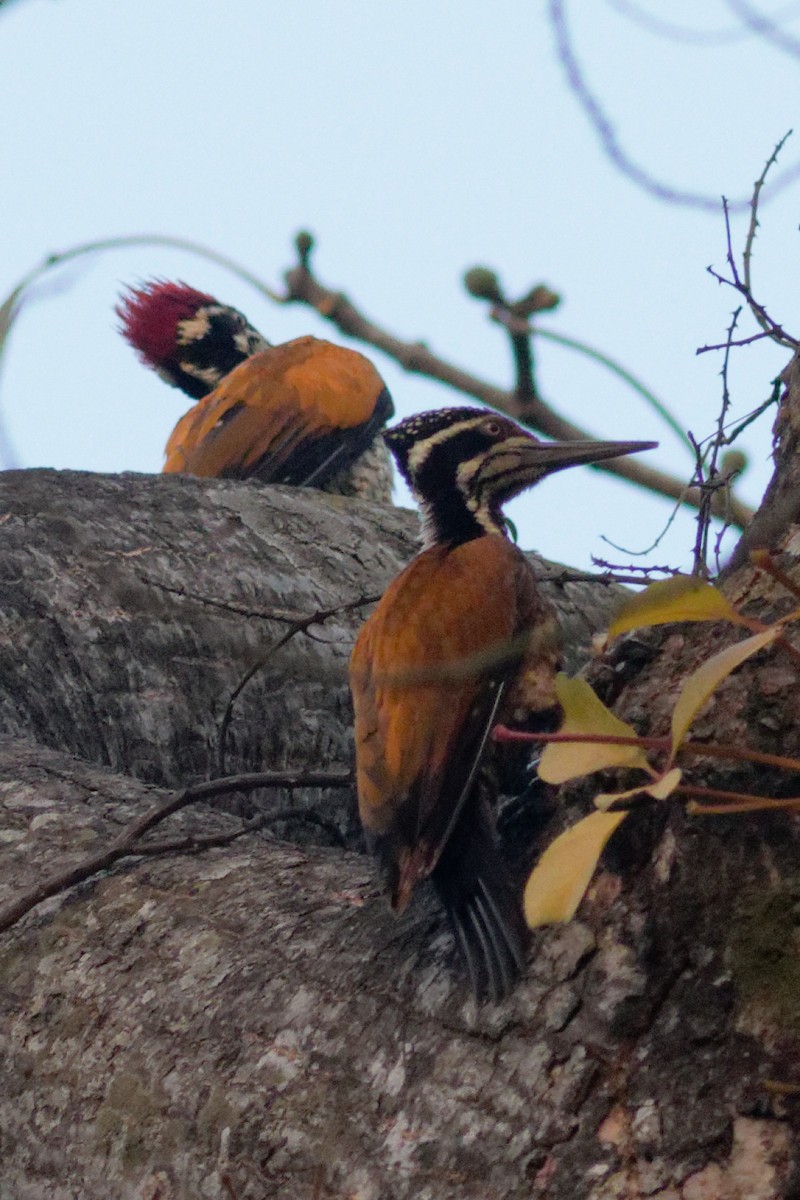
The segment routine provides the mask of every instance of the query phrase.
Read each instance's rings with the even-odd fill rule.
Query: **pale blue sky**
[[[705,274],[707,264],[725,267],[722,216],[665,205],[642,193],[612,168],[564,81],[543,0],[384,0],[372,5],[363,0],[142,0],[131,6],[100,0],[17,0],[0,11],[0,93],[5,187],[0,239],[3,293],[48,252],[115,233],[156,232],[197,239],[242,262],[278,287],[296,229],[307,226],[318,236],[317,271],[400,337],[423,338],[440,354],[498,383],[511,383],[508,345],[459,283],[464,268],[480,261],[496,267],[512,292],[545,280],[566,298],[548,326],[596,345],[642,377],[700,438],[711,431],[720,400],[719,355],[694,356],[698,344],[721,341],[736,297]],[[0,392],[8,430],[22,465],[157,472],[167,434],[188,404],[141,367],[115,331],[113,305],[120,284],[156,275],[183,279],[240,307],[272,340],[333,332],[306,308],[276,308],[224,270],[174,250],[140,248],[105,255],[62,274],[70,283],[24,311],[10,341]],[[681,188],[732,196],[747,194],[776,141],[798,120],[800,61],[753,37],[705,48],[662,41],[624,19],[611,3],[571,0],[566,9],[588,80],[605,104],[629,153],[653,174]],[[620,558],[599,540],[600,533],[635,549],[652,542],[669,514],[668,505],[585,469],[556,477],[514,507],[522,544],[583,566],[592,552]],[[541,345],[539,371],[542,389],[556,408],[602,437],[657,437],[663,445],[649,460],[679,474],[692,468],[676,440],[619,380],[558,347]],[[756,290],[776,317],[797,332],[800,182],[764,208],[754,267]],[[743,414],[762,400],[789,355],[764,343],[737,353],[730,372],[735,411]],[[454,401],[454,393],[408,376],[374,352],[401,415]],[[669,18],[695,28],[730,28],[736,21],[723,0],[671,0]],[[744,439],[752,461],[740,494],[756,503],[769,476],[770,418]],[[694,530],[689,515],[676,521],[653,559],[686,563]],[[783,153],[784,167],[800,156],[800,128]],[[646,12],[664,9],[653,0],[639,0]],[[740,245],[746,228],[741,216],[734,227]]]

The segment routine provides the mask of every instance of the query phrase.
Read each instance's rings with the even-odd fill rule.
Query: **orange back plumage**
[[[256,353],[229,373],[216,388],[179,421],[167,443],[164,472],[242,478],[254,474],[265,480],[295,483],[316,482],[324,474],[343,469],[369,445],[394,409],[380,374],[365,356],[321,339],[309,335]]]

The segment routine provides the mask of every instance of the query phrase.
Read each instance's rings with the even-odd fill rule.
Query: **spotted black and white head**
[[[184,283],[154,280],[124,292],[115,310],[121,321],[121,333],[137,352],[144,363],[152,368],[168,383],[179,388],[194,399],[199,399],[212,391],[233,368],[256,352],[266,349],[270,344],[237,309],[220,303],[211,295],[197,291]]]
[[[438,543],[460,543],[485,534],[506,534],[502,505],[553,472],[572,466],[612,458],[654,447],[653,442],[604,442],[582,441],[558,443],[541,442],[509,418],[486,409],[448,408],[411,416],[383,434],[401,472],[419,502],[423,520],[423,539],[426,547]]]

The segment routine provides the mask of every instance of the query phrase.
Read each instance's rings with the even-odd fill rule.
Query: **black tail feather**
[[[477,999],[488,998],[496,1002],[506,997],[524,971],[527,934],[519,899],[515,894],[496,846],[488,818],[485,814],[466,811],[431,877],[452,925],[461,954],[467,967],[473,992]]]

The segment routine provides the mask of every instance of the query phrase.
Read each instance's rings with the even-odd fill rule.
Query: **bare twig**
[[[512,302],[503,297],[495,273],[489,269],[483,268],[497,289],[495,295],[487,288],[480,293],[468,284],[468,289],[472,295],[491,300],[490,318],[507,330],[511,338],[517,369],[517,397],[524,396],[529,406],[533,398],[540,401],[533,372],[532,349],[533,337],[548,340],[585,356],[609,370],[635,391],[683,443],[689,445],[686,432],[667,406],[636,376],[612,357],[580,340],[543,327],[531,319],[531,313],[549,312],[560,303],[560,297],[545,285],[537,285],[521,301]],[[544,293],[544,303],[539,308],[537,293]],[[525,362],[526,351],[531,362]],[[480,279],[485,288],[487,281]]]
[[[222,776],[225,772],[225,764],[227,735],[236,700],[250,681],[272,658],[278,651],[298,634],[307,632],[310,627],[317,624],[323,624],[332,617],[342,613],[359,609],[375,602],[380,597],[372,595],[360,597],[353,601],[342,603],[325,610],[320,610],[309,615],[296,617],[290,624],[286,632],[270,645],[266,650],[246,671],[230,694],[220,725],[217,756],[217,773]]]
[[[168,854],[183,853],[187,854],[200,852],[206,849],[225,846],[241,838],[260,831],[266,827],[281,822],[296,821],[317,826],[330,836],[339,846],[344,847],[346,842],[337,826],[310,809],[283,808],[265,813],[259,813],[249,820],[243,822],[239,828],[225,833],[207,834],[189,834],[184,837],[139,843],[136,849],[136,857],[154,857]]]
[[[791,36],[786,30],[778,25],[775,20],[768,17],[743,0],[727,0],[728,6],[750,31],[760,36],[784,52],[795,58],[800,57],[800,40]],[[780,12],[776,16],[781,17]]]
[[[742,40],[756,31],[734,27],[706,30],[694,29],[669,22],[639,8],[628,0],[606,0],[607,4],[619,13],[661,39],[668,39],[682,44],[701,46],[720,46]],[[800,5],[793,3],[785,6],[774,15],[779,19],[789,19],[800,9]]]
[[[126,827],[119,836],[103,849],[85,858],[74,866],[50,876],[0,910],[0,932],[7,930],[40,903],[107,870],[121,859],[139,855],[141,848],[139,841],[146,832],[190,804],[222,795],[265,788],[294,789],[312,787],[350,787],[353,776],[348,772],[316,772],[270,771],[260,773],[242,774],[199,783],[173,794],[165,801],[149,810]]]
[[[605,535],[601,535],[601,540],[618,552],[630,555],[634,557],[640,557],[650,554],[659,546],[674,522],[680,510],[680,499],[672,509],[661,531],[652,542],[641,550],[637,551],[621,546]],[[699,497],[701,494],[698,488],[691,489],[692,479],[684,488],[686,495],[692,489]]]
[[[491,318],[506,330],[509,336],[515,365],[516,380],[515,391],[520,413],[534,405],[539,400],[535,381],[534,362],[532,340],[534,330],[527,320],[515,313],[507,305],[494,305],[491,311]]]
[[[718,197],[677,189],[657,179],[632,160],[622,147],[612,123],[596,96],[589,88],[575,52],[567,25],[564,0],[549,0],[549,12],[559,60],[562,66],[569,86],[599,138],[604,151],[611,163],[632,182],[657,199],[676,205],[681,205],[716,212],[719,208]],[[800,162],[782,173],[768,193],[770,199],[800,176]],[[750,204],[749,198],[740,198],[730,203],[730,211],[746,211]]]
[[[190,239],[157,234],[122,235],[79,244],[62,251],[51,253],[21,281],[20,288],[26,288],[47,271],[84,255],[137,246],[161,246],[182,250],[204,258],[232,272],[268,299],[280,302],[280,295],[250,270],[228,256]]]
[[[185,837],[167,838],[157,841],[146,841],[139,844],[135,852],[136,857],[148,858],[171,854],[184,854],[199,853],[206,849],[226,846],[243,837],[259,831],[267,821],[267,815],[259,813],[251,820],[242,822],[240,826],[234,830],[223,833],[207,834],[188,833]]]
[[[181,586],[168,585],[144,575],[139,575],[142,582],[168,593],[211,607],[238,615],[292,625],[299,623],[314,624],[320,617],[319,613],[303,614],[294,610],[279,608],[255,608],[235,602],[206,596],[189,590]],[[380,594],[363,598],[354,603],[354,607],[375,602],[380,599]],[[348,611],[346,606],[334,611]],[[333,615],[333,610],[327,615]]]

